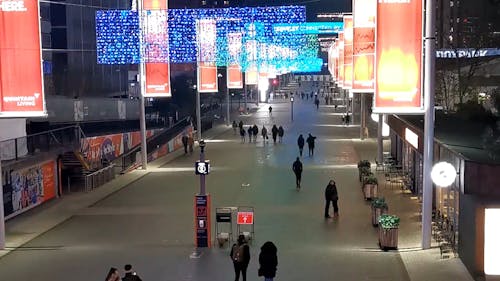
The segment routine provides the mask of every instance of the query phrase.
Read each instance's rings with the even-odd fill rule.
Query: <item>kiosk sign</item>
[[[210,247],[210,196],[208,195],[195,195],[195,236],[196,247]]]
[[[237,224],[244,225],[244,224],[248,225],[252,225],[254,216],[253,212],[238,212],[237,215]]]

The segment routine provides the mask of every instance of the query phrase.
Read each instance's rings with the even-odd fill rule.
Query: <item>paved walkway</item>
[[[322,106],[317,111],[311,100],[297,100],[294,105],[294,122],[290,121],[290,102],[273,103],[273,113],[270,117],[265,103],[254,115],[240,117],[245,124],[265,125],[269,131],[274,123],[285,127],[285,138],[282,144],[263,143],[260,137],[256,143],[241,143],[230,127],[218,126],[203,135],[207,140],[206,157],[211,160],[213,171],[207,178],[207,188],[212,197],[212,208],[226,206],[252,206],[256,209],[255,238],[251,244],[251,260],[247,280],[258,280],[257,273],[259,248],[266,240],[274,241],[278,248],[279,262],[277,280],[410,280],[414,281],[451,280],[458,281],[472,280],[459,259],[440,259],[438,248],[425,251],[419,250],[420,229],[418,203],[409,196],[381,185],[381,191],[389,203],[390,211],[402,218],[398,251],[381,252],[378,247],[377,229],[371,225],[369,203],[364,201],[357,176],[356,163],[361,159],[375,159],[376,142],[372,139],[358,141],[359,127],[345,127],[341,125],[340,112],[335,112],[332,106]],[[193,164],[198,157],[176,153],[151,165],[147,173],[139,170],[120,177],[114,181],[90,193],[73,194],[26,213],[7,222],[7,249],[0,260],[0,275],[3,280],[102,280],[110,266],[121,267],[131,262],[144,280],[180,281],[223,280],[234,280],[228,247],[205,249],[200,259],[190,259],[193,248],[193,195],[199,190],[199,178],[194,175]],[[303,189],[296,192],[291,165],[297,155],[296,138],[300,132],[306,136],[309,132],[318,137],[316,153],[313,157],[304,156]],[[335,178],[339,188],[340,217],[336,219],[323,219],[323,190],[330,178]]]

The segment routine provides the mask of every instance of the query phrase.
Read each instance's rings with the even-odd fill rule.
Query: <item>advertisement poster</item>
[[[0,1],[0,117],[31,116],[41,116],[45,115],[42,73],[42,65],[40,39],[40,21],[38,1],[28,0],[20,1]]]
[[[145,91],[144,95],[147,97],[171,97],[170,73],[168,35],[168,6],[166,0],[143,0],[143,7],[144,11],[142,24],[144,31],[144,51],[146,63],[145,64]]]
[[[197,81],[197,88],[200,93],[212,93],[218,91],[218,82],[216,60],[216,21],[212,19],[204,19],[200,20],[197,20],[196,24],[197,30],[198,54]]]
[[[343,46],[344,54],[344,60],[343,65],[344,63],[343,88],[346,89],[352,89],[353,59],[353,16],[344,16],[344,42]]]
[[[218,91],[218,85],[217,68],[215,63],[209,62],[207,63],[203,62],[199,62],[197,70],[198,74],[198,91],[201,93],[212,93]]]
[[[354,11],[353,15],[354,21],[353,59],[353,91],[360,93],[363,92],[374,92],[374,70],[375,48],[375,32],[376,18],[377,0],[354,0],[353,7]]]
[[[259,74],[257,70],[250,70],[250,69],[245,72],[245,84],[248,85],[257,85],[258,83]]]
[[[10,205],[3,204],[6,218],[12,217],[44,202],[55,197],[56,195],[56,180],[55,161],[50,161],[40,165],[36,165],[31,167],[19,170],[15,170],[10,173],[10,189],[4,194],[4,198],[10,194],[10,198],[7,198]]]
[[[376,87],[374,103],[374,112],[385,113],[414,113],[423,111],[422,100],[422,73],[421,69],[422,53],[422,0],[406,0],[404,1],[378,1],[377,6],[376,51]]]
[[[229,65],[227,69],[227,87],[230,89],[242,89],[243,87],[243,80],[241,68],[237,65]]]
[[[338,79],[337,78],[338,86],[342,88],[343,88],[344,78],[344,34],[345,33],[341,32],[339,34],[339,41],[338,50],[339,54],[338,67],[338,71],[337,75]]]

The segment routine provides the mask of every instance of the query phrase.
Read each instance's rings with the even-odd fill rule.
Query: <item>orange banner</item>
[[[145,81],[146,83],[145,97],[157,97],[159,96],[164,97],[171,97],[170,77],[169,73],[170,71],[169,67],[169,63],[145,63],[146,77]]]
[[[200,62],[197,69],[198,73],[198,91],[201,93],[212,93],[218,91],[217,76],[217,68],[214,63],[206,63]]]
[[[344,34],[343,32],[339,32],[339,54],[337,80],[338,84],[339,87],[343,87],[344,79]]]
[[[353,59],[353,16],[344,16],[344,61],[343,88],[346,89],[352,89]]]
[[[353,84],[352,89],[356,92],[374,92],[374,76],[375,42],[375,33],[377,0],[353,0],[353,11],[354,29],[353,52]]]
[[[231,65],[227,67],[227,87],[230,89],[242,89],[243,87],[243,79],[241,69],[239,65]]]
[[[56,196],[56,187],[55,178],[56,174],[55,169],[55,161],[51,161],[42,165],[43,187],[43,197],[42,202],[44,202]]]
[[[376,58],[376,85],[374,111],[384,113],[406,113],[423,111],[421,84],[422,75],[421,71],[422,51],[422,0],[408,0],[404,1],[379,1],[377,5]]]
[[[41,116],[45,114],[44,109],[44,102],[42,72],[42,63],[40,41],[40,21],[38,0],[20,1],[0,1],[0,117],[29,116]]]
[[[258,71],[254,70],[247,70],[247,72],[245,72],[245,84],[248,85],[256,85],[258,84],[258,80],[259,74],[258,76]]]
[[[146,10],[164,10],[168,9],[168,0],[143,0],[143,9]]]

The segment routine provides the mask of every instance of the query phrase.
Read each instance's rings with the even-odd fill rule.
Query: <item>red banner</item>
[[[421,68],[422,54],[422,0],[407,0],[403,1],[379,1],[377,5],[376,58],[376,85],[374,111],[386,113],[399,113],[422,112]]]
[[[171,97],[171,92],[169,72],[169,63],[145,63],[146,81],[146,87],[145,96],[148,97],[160,96],[165,97]]]
[[[353,54],[353,16],[344,16],[344,60],[343,65],[344,63],[343,88],[346,89],[352,89]]]
[[[236,65],[232,65],[227,67],[227,87],[230,89],[242,89],[243,87],[243,79],[241,70],[240,66]]]
[[[199,61],[197,70],[198,74],[198,91],[201,93],[212,93],[218,91],[218,86],[217,68],[215,64],[216,63],[200,62]]]
[[[40,40],[40,22],[38,1],[30,0],[18,0],[14,1],[0,1],[0,117],[27,116],[40,116],[45,114],[44,109],[44,100],[42,74],[42,64]]]
[[[353,0],[353,11],[354,25],[353,60],[353,91],[358,92],[374,92],[374,71],[375,33],[377,0]]]
[[[339,87],[343,87],[344,79],[344,34],[343,32],[339,32],[339,44],[338,49],[339,53],[338,66],[337,80],[338,84]]]

